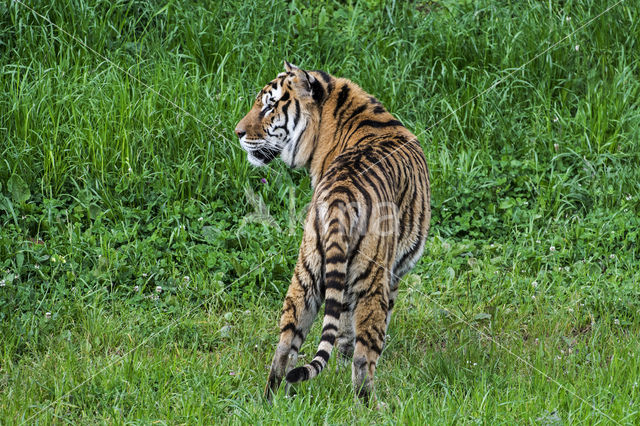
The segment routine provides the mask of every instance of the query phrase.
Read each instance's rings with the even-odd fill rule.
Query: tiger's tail
[[[326,367],[334,345],[338,331],[340,317],[343,305],[343,297],[346,281],[348,242],[349,217],[344,209],[337,208],[327,213],[328,223],[328,228],[323,246],[325,255],[325,308],[322,329],[322,334],[318,349],[312,361],[305,365],[291,370],[286,376],[287,383],[296,383],[314,378]]]

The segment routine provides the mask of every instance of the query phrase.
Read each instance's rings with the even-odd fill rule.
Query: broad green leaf
[[[28,200],[31,196],[31,194],[28,186],[20,176],[14,173],[9,179],[7,183],[8,189],[12,196],[13,200],[16,204],[20,204]]]

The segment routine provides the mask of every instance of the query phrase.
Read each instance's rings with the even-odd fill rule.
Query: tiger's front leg
[[[272,363],[264,395],[269,402],[279,387],[284,376],[295,366],[299,350],[307,335],[319,308],[322,303],[322,296],[319,292],[322,260],[320,254],[305,250],[308,246],[303,239],[303,243],[291,283],[284,301],[282,315],[280,321],[280,337]],[[315,247],[314,243],[311,247]]]

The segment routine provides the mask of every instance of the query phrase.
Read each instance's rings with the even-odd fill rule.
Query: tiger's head
[[[281,73],[258,93],[253,106],[246,116],[240,120],[235,129],[242,148],[247,152],[248,161],[255,166],[263,166],[268,164],[278,156],[289,166],[295,168],[307,165],[315,148],[322,102],[326,92],[325,87],[330,78],[326,73],[314,71],[305,71],[285,61],[285,72]],[[324,80],[320,83],[318,76]]]

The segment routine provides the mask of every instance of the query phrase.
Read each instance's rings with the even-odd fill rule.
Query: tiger
[[[413,268],[423,253],[431,219],[429,172],[425,156],[418,139],[375,98],[348,79],[335,77],[323,71],[308,71],[284,61],[284,70],[258,93],[251,109],[236,125],[235,132],[250,164],[264,167],[278,157],[290,168],[308,168],[313,193],[304,224],[303,237],[292,279],[284,300],[279,326],[280,333],[263,396],[270,402],[284,379],[288,385],[314,378],[325,368],[335,345],[340,363],[351,360],[352,384],[356,399],[368,404],[374,399],[374,372],[384,344],[401,277]],[[323,302],[324,313],[320,343],[313,359],[305,365],[295,368],[299,351]]]

